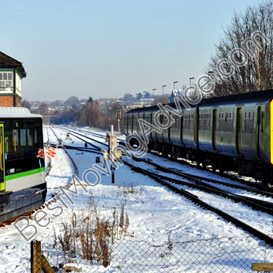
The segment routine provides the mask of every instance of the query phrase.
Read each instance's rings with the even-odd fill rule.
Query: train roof
[[[198,106],[208,106],[217,104],[218,105],[223,105],[233,103],[231,104],[236,104],[248,102],[252,102],[271,101],[273,98],[273,89],[268,90],[251,92],[235,94],[219,97],[213,97],[205,99],[202,100],[198,105],[194,105],[193,107]],[[158,110],[158,106],[156,105],[154,106],[145,107],[133,109],[127,112],[128,113],[142,112],[147,111],[147,110],[152,112]],[[169,105],[175,107],[175,103],[169,103]]]
[[[32,114],[29,109],[22,107],[0,107],[0,118],[42,118],[42,116],[37,114]]]
[[[218,104],[220,105],[232,103],[235,104],[243,103],[247,102],[252,103],[264,101],[269,101],[273,99],[273,91],[271,88],[270,90],[258,91],[251,92],[245,93],[234,94],[220,97],[214,97],[202,100],[199,105],[211,105]]]

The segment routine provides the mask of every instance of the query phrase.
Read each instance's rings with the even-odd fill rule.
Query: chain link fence
[[[252,238],[224,238],[220,239],[209,239],[181,242],[174,242],[170,240],[167,242],[159,245],[144,241],[126,240],[117,240],[111,247],[110,264],[104,267],[101,262],[97,262],[95,255],[92,260],[82,260],[80,252],[75,253],[74,257],[57,249],[53,250],[46,246],[42,248],[51,265],[57,266],[54,268],[61,268],[65,265],[70,264],[70,266],[79,272],[86,272],[91,273],[96,272],[119,273],[176,273],[185,272],[198,273],[203,272],[207,273],[228,272],[251,272],[251,263],[273,262],[273,248],[260,242],[256,241]],[[59,272],[66,272],[62,268]]]

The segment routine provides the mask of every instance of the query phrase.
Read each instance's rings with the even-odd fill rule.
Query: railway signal
[[[111,126],[111,131],[110,135],[109,133],[107,134],[108,150],[104,150],[103,153],[103,158],[106,163],[107,160],[111,161],[111,169],[112,183],[115,183],[115,162],[119,160],[120,159],[122,155],[122,151],[119,149],[118,148],[117,137],[114,133],[114,128],[112,124]]]

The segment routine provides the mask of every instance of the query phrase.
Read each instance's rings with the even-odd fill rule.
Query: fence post
[[[253,263],[251,268],[253,272],[254,271],[260,271],[269,272],[273,272],[273,263]]]
[[[44,255],[43,254],[41,258],[42,270],[46,273],[55,273],[55,272],[52,267],[51,267],[49,263]]]
[[[32,240],[34,241],[31,241],[31,273],[41,273],[41,242],[36,240]]]
[[[50,265],[45,256],[42,254],[41,241],[34,240],[32,241],[31,242],[31,273],[41,273],[41,269],[44,273],[56,273]]]

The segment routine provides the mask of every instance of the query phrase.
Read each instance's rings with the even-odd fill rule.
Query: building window
[[[0,91],[10,91],[9,88],[11,88],[13,84],[12,85],[13,81],[13,73],[11,72],[0,72]]]

